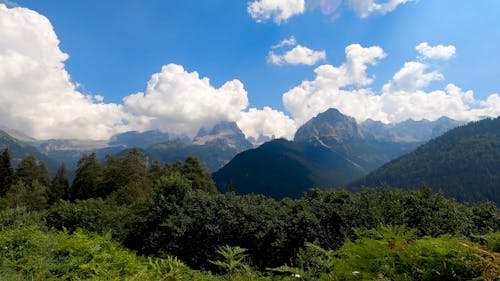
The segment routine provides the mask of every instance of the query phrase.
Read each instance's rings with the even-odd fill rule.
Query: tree
[[[46,187],[34,180],[30,185],[26,185],[23,181],[18,181],[16,184],[12,185],[6,195],[7,200],[12,208],[26,208],[31,211],[39,211],[45,209],[47,205]]]
[[[125,156],[108,156],[106,160],[106,166],[104,167],[103,184],[105,188],[103,196],[104,197],[121,188],[132,183],[140,183],[143,185],[150,185],[150,180],[146,163],[143,159],[140,150],[136,148],[128,150]]]
[[[39,183],[46,187],[49,187],[51,182],[50,179],[50,175],[47,166],[44,161],[39,161],[38,166],[38,175],[37,179]]]
[[[161,178],[163,176],[167,176],[166,171],[159,160],[154,160],[151,164],[149,168],[149,173],[151,178],[153,182],[155,182]]]
[[[73,201],[77,199],[85,199],[101,197],[102,193],[99,189],[102,178],[102,168],[97,158],[95,153],[83,155],[79,160],[75,178],[72,185],[71,190],[70,199]]]
[[[67,173],[67,168],[63,162],[59,168],[48,189],[48,194],[49,204],[53,204],[55,202],[60,199],[68,200],[69,196],[70,188]]]
[[[206,191],[210,193],[217,193],[217,189],[215,183],[212,178],[210,174],[200,161],[199,159],[193,156],[188,156],[183,165],[181,169],[181,173],[189,180],[192,182],[192,189],[198,189]]]
[[[17,181],[21,181],[28,185],[35,181],[39,179],[39,167],[37,161],[34,156],[30,155],[30,156],[25,157],[19,164],[16,170],[16,175]]]
[[[14,180],[14,171],[11,164],[11,160],[8,148],[6,148],[2,154],[0,156],[0,196],[3,196],[8,190],[12,184]]]

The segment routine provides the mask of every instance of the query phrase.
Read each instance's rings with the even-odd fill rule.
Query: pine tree
[[[0,196],[4,196],[10,187],[13,183],[14,179],[14,171],[12,167],[11,160],[8,148],[6,148],[2,154],[0,156]]]
[[[37,179],[40,184],[46,187],[49,187],[51,182],[50,181],[50,175],[47,166],[44,161],[39,161],[38,166],[38,175]]]
[[[39,180],[39,167],[37,161],[34,156],[30,155],[30,156],[25,157],[19,164],[16,170],[16,177],[17,181],[21,181],[28,185],[29,185],[35,181],[35,180]]]
[[[95,153],[91,153],[93,154],[83,155],[79,160],[75,178],[71,187],[71,191],[70,198],[73,201],[77,199],[84,199],[95,198],[100,197],[102,192],[100,192],[99,187],[100,183],[102,179],[102,168],[97,158]]]
[[[67,200],[69,199],[69,183],[67,175],[67,168],[63,162],[59,168],[55,176],[52,180],[51,184],[48,190],[48,196],[49,204],[53,203],[60,199]]]

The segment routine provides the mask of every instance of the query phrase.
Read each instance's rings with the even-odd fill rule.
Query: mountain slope
[[[59,163],[48,157],[40,152],[37,148],[15,138],[11,136],[4,131],[0,130],[0,150],[4,151],[3,150],[8,147],[12,162],[13,167],[15,168],[23,158],[32,155],[37,159],[45,162],[51,174],[55,174],[58,167]]]
[[[364,173],[362,169],[337,153],[329,150],[324,147],[305,144],[300,144],[282,139],[278,139],[266,143],[255,149],[248,150],[239,154],[225,166],[212,175],[220,191],[227,191],[230,184],[234,185],[237,193],[258,193],[277,198],[301,196],[303,192],[310,188],[319,186],[324,187],[335,187],[348,183],[350,179],[362,176]]]
[[[396,136],[403,137],[407,134],[406,141],[395,141],[395,138],[379,138],[357,124],[354,118],[346,116],[337,110],[332,108],[318,115],[307,122],[297,130],[293,142],[282,140],[277,140],[266,143],[256,149],[246,151],[238,155],[230,163],[212,175],[220,190],[227,190],[230,184],[234,185],[238,193],[260,193],[277,198],[288,196],[295,197],[310,188],[315,187],[329,188],[343,186],[365,175],[391,160],[417,148],[430,133],[441,125],[435,122],[419,121],[416,125],[409,121],[404,124],[395,126],[398,130]],[[450,119],[442,119],[443,128],[448,125]],[[389,133],[394,129],[379,122]],[[409,133],[411,127],[422,131]],[[376,132],[375,122],[372,128]]]
[[[377,140],[371,134],[364,132],[360,126],[356,123],[355,119],[344,115],[337,110],[332,108],[320,114],[306,123],[297,130],[294,141],[298,143],[307,143],[318,146],[322,146],[340,154],[362,168],[367,173],[396,157],[415,149],[421,143],[417,142],[397,142],[389,140]]]
[[[388,163],[361,180],[351,184],[351,188],[358,188],[362,186],[379,186],[383,184],[396,187],[409,188],[419,187],[426,183],[436,190],[441,190],[447,195],[462,201],[476,201],[489,199],[500,205],[500,118],[487,119],[469,124],[452,130],[437,138],[432,140],[410,153]]]
[[[166,142],[154,145],[146,149],[147,154],[153,159],[158,159],[164,162],[173,162],[177,160],[184,160],[191,155],[198,157],[207,167],[212,172],[217,170],[227,163],[237,154],[252,147],[251,143],[246,140],[244,135],[235,123],[223,123],[215,125],[211,130],[201,129],[190,145],[180,140]]]

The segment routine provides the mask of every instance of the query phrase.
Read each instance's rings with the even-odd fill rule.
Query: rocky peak
[[[235,122],[222,122],[215,125],[210,129],[205,128],[201,128],[194,139],[192,143],[195,145],[203,145],[208,143],[217,142],[222,142],[230,146],[243,150],[248,149],[252,147],[251,143],[246,139],[244,134]]]
[[[295,135],[294,141],[320,144],[324,146],[330,147],[331,145],[343,143],[347,141],[363,139],[364,137],[354,118],[344,115],[339,111],[337,109],[331,108],[313,118],[299,128]]]

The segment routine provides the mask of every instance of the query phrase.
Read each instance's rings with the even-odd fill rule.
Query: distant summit
[[[134,147],[145,148],[155,144],[164,142],[175,139],[176,137],[169,134],[170,133],[165,133],[158,130],[152,130],[143,132],[134,131],[130,131],[114,135],[110,139],[108,143],[111,146],[122,146],[130,148]]]
[[[204,145],[210,143],[218,142],[222,142],[229,146],[242,151],[248,149],[252,148],[252,144],[246,139],[244,134],[235,122],[221,122],[209,130],[201,128],[196,136],[193,140],[192,144],[197,145]]]
[[[185,160],[188,156],[193,155],[199,158],[211,172],[218,170],[227,163],[237,154],[245,150],[252,148],[252,144],[247,140],[239,127],[233,122],[222,122],[209,129],[204,128],[200,129],[198,133],[191,143],[183,142],[179,140],[172,141],[172,140],[156,144],[149,147],[146,150],[151,159],[158,159],[164,161],[172,162],[178,160]]]
[[[424,142],[441,135],[447,131],[465,123],[460,121],[454,120],[447,117],[442,117],[434,121],[423,120],[417,121],[410,119],[399,123],[391,124],[385,124],[379,121],[376,121],[369,119],[359,125],[363,130],[363,131],[372,136],[377,140],[383,141],[404,142]]]

